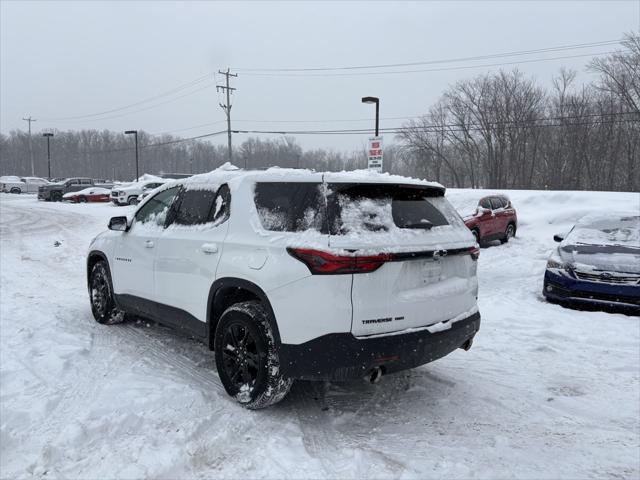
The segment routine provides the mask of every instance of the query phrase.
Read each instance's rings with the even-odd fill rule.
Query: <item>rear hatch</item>
[[[352,287],[352,333],[356,336],[368,336],[425,327],[465,316],[475,311],[477,294],[476,264],[477,252],[474,239],[458,214],[445,198],[443,188],[434,186],[341,182],[338,175],[333,179],[327,175],[326,182],[327,215],[331,251],[342,251],[348,254],[379,262],[379,266],[368,273],[354,273]],[[437,328],[447,328],[445,323]]]

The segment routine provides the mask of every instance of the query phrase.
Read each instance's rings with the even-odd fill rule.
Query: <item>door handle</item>
[[[146,248],[153,248],[154,246],[154,242],[150,240],[146,240],[144,245],[145,245]]]
[[[214,254],[218,252],[218,248],[216,244],[214,243],[204,243],[206,244],[202,244],[201,249],[202,252],[206,254]]]

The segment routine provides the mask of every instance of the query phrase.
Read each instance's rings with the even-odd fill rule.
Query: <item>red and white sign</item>
[[[383,161],[383,149],[382,144],[383,140],[381,136],[376,137],[370,137],[369,142],[367,154],[368,158],[368,169],[377,171],[382,173]]]

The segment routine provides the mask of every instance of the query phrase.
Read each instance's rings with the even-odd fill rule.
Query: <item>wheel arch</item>
[[[274,337],[274,342],[277,349],[281,343],[280,336],[274,312],[270,302],[266,294],[259,286],[252,282],[240,278],[232,277],[223,277],[215,281],[210,288],[207,305],[207,314],[206,318],[208,337],[208,345],[209,349],[213,350],[213,346],[216,328],[219,320],[224,310],[234,303],[255,299],[261,302],[264,306],[268,314],[268,318]]]
[[[91,250],[87,256],[87,269],[86,273],[87,279],[87,287],[90,292],[90,276],[91,270],[96,263],[101,260],[105,261],[110,278],[111,278],[111,274],[109,262],[106,255],[102,252],[97,250]]]

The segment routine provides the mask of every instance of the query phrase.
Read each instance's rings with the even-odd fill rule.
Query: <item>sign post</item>
[[[382,136],[369,137],[369,142],[367,154],[368,156],[368,169],[377,171],[382,173],[383,167],[383,150],[382,143],[383,141]]]

